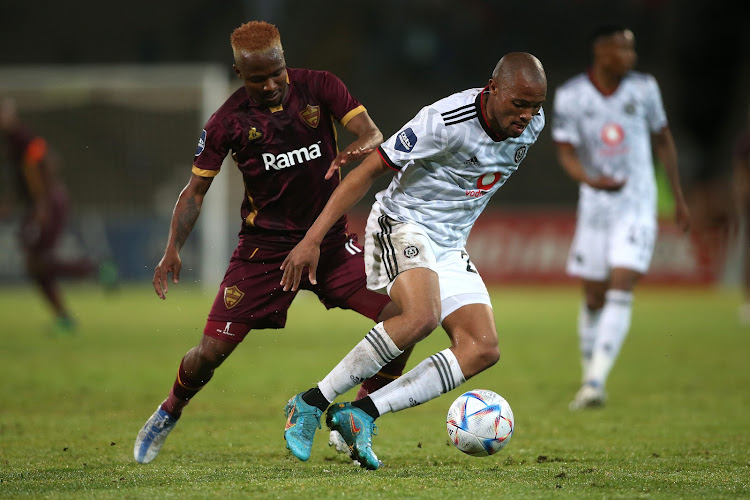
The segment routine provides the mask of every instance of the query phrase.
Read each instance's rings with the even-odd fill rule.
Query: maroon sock
[[[356,400],[360,400],[391,382],[401,376],[413,348],[408,348],[400,355],[387,364],[376,374],[365,380],[362,384],[356,396]]]
[[[180,365],[176,379],[167,399],[162,403],[161,408],[176,419],[180,417],[184,408],[189,402],[206,384],[211,378],[212,374],[201,380],[193,380],[190,375],[184,369],[183,364],[184,358]]]

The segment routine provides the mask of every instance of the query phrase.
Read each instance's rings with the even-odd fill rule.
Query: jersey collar
[[[593,70],[590,66],[586,71],[587,76],[589,80],[596,90],[605,97],[608,97],[614,94],[619,88],[619,84],[611,91],[607,91],[602,88],[597,82],[594,77]]]
[[[475,100],[475,104],[478,118],[479,118],[479,122],[482,128],[485,132],[493,141],[498,142],[503,141],[509,137],[497,133],[490,126],[483,104],[482,106],[482,95],[489,92],[489,85],[487,85],[478,94]]]

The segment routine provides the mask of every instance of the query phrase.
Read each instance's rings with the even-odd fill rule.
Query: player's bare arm
[[[557,154],[558,160],[568,175],[576,182],[587,184],[593,188],[608,191],[618,191],[624,186],[625,181],[619,180],[606,176],[592,178],[587,175],[573,145],[565,143],[557,143]]]
[[[201,177],[193,174],[189,182],[181,192],[173,212],[167,244],[164,255],[156,267],[153,280],[154,289],[159,298],[165,299],[168,291],[168,275],[171,271],[173,283],[178,283],[181,266],[181,260],[179,256],[179,252],[192,230],[198,218],[204,197],[212,182],[212,178]]]
[[[321,213],[307,232],[304,238],[289,253],[280,267],[283,272],[280,284],[285,291],[294,291],[298,290],[304,268],[308,267],[308,278],[312,284],[317,284],[316,272],[319,255],[319,247],[328,230],[367,193],[376,179],[391,170],[377,152],[373,152],[356,168],[349,173],[334,191]]]
[[[665,127],[660,131],[652,135],[652,144],[657,156],[662,164],[667,175],[673,195],[675,203],[675,222],[680,229],[684,232],[690,231],[690,217],[689,210],[682,191],[679,176],[676,147],[671,131],[669,127]]]
[[[325,179],[330,179],[341,166],[349,163],[361,161],[377,147],[382,143],[383,137],[381,132],[370,117],[366,110],[353,117],[345,126],[345,129],[358,138],[341,151],[332,162],[328,170],[325,175]]]

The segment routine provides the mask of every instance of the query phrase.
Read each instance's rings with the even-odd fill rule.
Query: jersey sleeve
[[[219,173],[224,159],[228,153],[230,146],[230,135],[218,112],[209,119],[201,133],[198,143],[193,164],[192,171],[194,174],[202,177],[214,177]]]
[[[400,170],[412,161],[440,157],[444,152],[446,141],[446,127],[440,112],[432,107],[425,107],[410,121],[405,124],[399,131],[379,146],[378,151],[385,162],[393,169]]]
[[[662,98],[658,84],[656,80],[653,76],[649,75],[646,81],[647,89],[646,96],[646,116],[649,127],[652,132],[658,132],[664,128],[667,124],[667,119],[662,100]]]
[[[322,103],[324,103],[331,115],[344,126],[355,116],[366,110],[365,107],[351,95],[349,91],[342,81],[336,76],[329,72],[324,71],[319,73],[319,79],[317,87],[318,96]]]
[[[555,96],[553,107],[553,116],[551,126],[551,134],[554,141],[558,143],[565,143],[577,146],[581,144],[580,133],[575,118],[574,103],[571,98],[572,94],[563,90],[559,90]]]

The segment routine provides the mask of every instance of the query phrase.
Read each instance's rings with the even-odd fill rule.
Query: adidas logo
[[[469,159],[463,162],[466,166],[467,165],[479,166],[480,164],[475,155]]]

